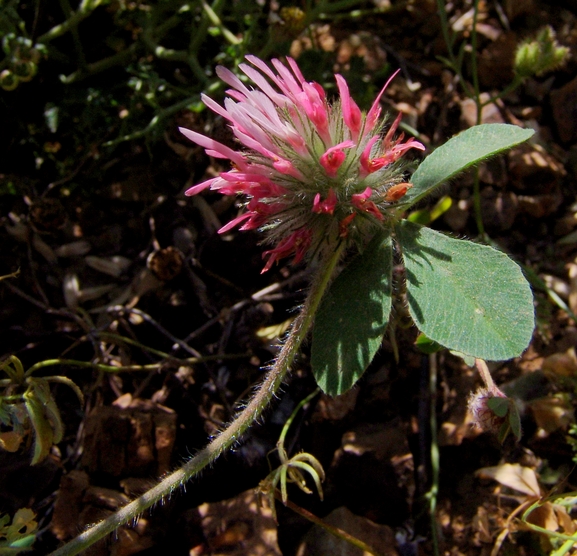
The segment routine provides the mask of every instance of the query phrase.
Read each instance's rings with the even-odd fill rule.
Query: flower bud
[[[563,65],[567,60],[570,50],[566,47],[560,46],[556,39],[555,32],[550,26],[546,26],[539,31],[535,40],[527,40],[521,43],[518,47],[515,56],[514,68],[517,75],[523,78],[534,76],[539,76],[555,69]]]

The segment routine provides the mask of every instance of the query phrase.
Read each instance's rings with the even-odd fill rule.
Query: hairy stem
[[[496,386],[493,380],[487,365],[485,361],[481,359],[475,359],[475,363],[478,371],[487,389],[492,395],[499,396],[504,396],[503,392]]]
[[[274,364],[260,386],[246,406],[227,427],[204,448],[194,456],[183,466],[166,477],[154,487],[116,512],[108,518],[91,527],[70,542],[53,552],[51,556],[72,556],[84,550],[122,525],[134,519],[145,510],[169,496],[182,485],[197,474],[241,438],[243,433],[256,421],[266,408],[282,383],[291,366],[298,351],[310,327],[322,297],[333,275],[343,248],[342,242],[327,254],[319,267],[301,311],[295,320],[288,336]]]

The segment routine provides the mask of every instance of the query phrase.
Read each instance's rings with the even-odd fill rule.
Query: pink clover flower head
[[[241,230],[262,229],[272,247],[264,252],[265,264],[263,272],[269,270],[280,259],[291,256],[298,262],[334,240],[361,237],[376,226],[383,226],[411,185],[404,178],[400,160],[407,151],[413,149],[424,150],[424,145],[411,138],[403,142],[403,135],[396,136],[400,115],[387,130],[381,116],[380,100],[393,75],[385,85],[367,113],[362,112],[351,96],[345,79],[337,74],[335,78],[340,100],[332,102],[320,84],[306,81],[296,62],[288,57],[285,63],[275,58],[270,65],[250,54],[239,68],[252,84],[247,84],[225,67],[217,67],[217,74],[230,88],[223,106],[203,94],[202,100],[208,107],[227,121],[240,148],[236,150],[194,131],[181,128],[181,132],[213,157],[232,161],[232,168],[187,190],[186,195],[194,195],[206,190],[218,191],[226,195],[238,195],[244,211],[218,231],[223,234],[238,225]]]

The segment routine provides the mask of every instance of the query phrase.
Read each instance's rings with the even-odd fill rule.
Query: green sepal
[[[509,410],[510,403],[508,398],[499,397],[499,396],[488,398],[487,405],[496,416],[501,417],[505,417]]]

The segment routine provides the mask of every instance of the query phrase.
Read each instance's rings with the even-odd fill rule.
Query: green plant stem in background
[[[476,106],[476,124],[480,125],[482,121],[482,108],[481,95],[479,83],[477,60],[477,20],[478,16],[479,0],[474,0],[473,25],[471,35],[471,66],[473,83],[474,99]],[[478,235],[485,239],[485,230],[482,216],[482,212],[480,190],[480,178],[479,167],[476,167],[474,173],[473,200],[474,198],[474,212]]]
[[[566,62],[569,50],[561,46],[556,40],[554,30],[549,27],[543,28],[534,41],[526,41],[517,46],[514,64],[514,76],[510,84],[498,93],[491,96],[486,100],[482,100],[479,80],[478,63],[477,23],[479,12],[479,0],[474,0],[470,48],[470,57],[472,86],[468,83],[462,70],[464,54],[467,50],[466,42],[461,45],[458,56],[454,54],[455,34],[451,35],[445,0],[437,0],[437,4],[443,37],[447,48],[447,58],[441,58],[456,75],[465,95],[474,100],[476,107],[476,125],[482,124],[482,109],[504,97],[516,89],[531,75],[541,75],[562,65]],[[474,215],[479,235],[485,242],[489,243],[490,239],[485,231],[482,215],[481,205],[479,168],[474,172],[473,199],[473,205]]]
[[[169,117],[177,112],[190,106],[195,103],[200,101],[200,94],[195,95],[161,110],[153,117],[145,128],[120,137],[114,140],[103,143],[103,146],[107,147],[111,147],[123,142],[135,140],[145,136],[161,123],[165,121]],[[221,82],[214,82],[205,90],[212,91],[218,90],[221,86]]]
[[[523,82],[524,78],[515,73],[515,75],[512,82],[508,85],[500,92],[483,101],[479,105],[481,109],[488,105],[496,102],[496,101],[505,97],[519,87]]]
[[[523,512],[521,519],[522,523],[530,529],[534,531],[542,534],[551,539],[556,539],[565,541],[560,548],[550,553],[550,556],[563,556],[568,553],[571,548],[577,543],[577,532],[572,535],[568,535],[547,529],[536,525],[528,520],[531,513],[535,510],[540,508],[547,503],[553,503],[558,499],[574,497],[577,493],[574,491],[538,499]]]
[[[220,18],[216,12],[207,4],[205,0],[200,0],[204,11],[207,15],[211,23],[218,28],[225,39],[232,45],[237,46],[243,42],[238,38],[228,29],[224,26]]]
[[[103,521],[88,529],[70,542],[53,552],[51,556],[71,556],[79,553],[107,535],[123,524],[131,521],[144,511],[167,497],[211,463],[222,453],[234,445],[252,424],[258,419],[269,404],[289,371],[301,345],[311,326],[314,316],[325,291],[330,283],[343,250],[344,244],[339,242],[321,261],[302,309],[296,318],[289,334],[275,362],[257,391],[245,407],[230,424],[203,449],[194,456],[183,466],[163,479],[160,483]]]
[[[543,291],[557,307],[566,312],[571,319],[577,324],[577,316],[559,295],[551,288],[547,285],[544,281],[531,267],[524,265],[523,270],[525,275],[533,288]]]
[[[104,143],[103,146],[110,147],[126,141],[131,141],[145,136],[157,126],[171,116],[179,111],[192,105],[200,101],[200,94],[196,94],[161,110],[153,117],[145,128],[132,133]],[[222,83],[220,80],[212,82],[209,86],[205,88],[205,93],[213,93],[222,88]]]
[[[479,0],[474,0],[473,13],[473,22],[471,34],[471,68],[474,94],[474,98],[477,108],[477,118],[476,124],[480,125],[482,120],[481,107],[480,91],[477,60],[477,21],[479,9]]]
[[[437,355],[434,353],[429,355],[429,385],[430,407],[430,422],[431,444],[430,452],[432,477],[431,487],[425,496],[429,501],[429,510],[431,522],[431,534],[433,545],[433,552],[435,556],[439,556],[439,545],[437,529],[436,511],[439,486],[440,462],[440,457],[437,436],[436,402],[437,384]]]
[[[91,14],[91,12],[104,2],[101,0],[84,0],[81,4],[76,12],[72,13],[68,19],[61,24],[57,25],[37,39],[37,43],[46,43],[56,38],[77,27],[80,22]]]
[[[443,36],[446,44],[451,69],[455,72],[466,95],[474,100],[476,107],[476,122],[478,126],[482,120],[482,108],[486,105],[481,102],[477,62],[477,38],[476,25],[477,21],[479,0],[475,0],[474,5],[473,24],[471,34],[471,66],[473,85],[472,89],[468,84],[461,70],[462,66],[462,57],[456,58],[453,50],[454,42],[450,35],[449,24],[444,0],[437,0],[439,14]],[[485,238],[485,231],[482,216],[480,189],[479,168],[474,169],[473,196],[473,210],[476,224],[479,236]],[[491,99],[492,102],[497,99]]]
[[[68,84],[75,83],[92,75],[100,73],[111,68],[127,64],[142,48],[142,44],[134,42],[128,48],[118,53],[108,57],[86,65],[85,67],[74,72],[69,75],[60,77],[63,84]]]
[[[572,548],[577,544],[577,533],[573,533],[573,540],[569,540],[565,541],[561,547],[555,551],[551,552],[550,556],[564,556],[569,553]]]
[[[194,32],[191,34],[191,38],[189,46],[189,52],[198,52],[206,37],[210,25],[210,21],[206,10],[203,9],[202,18]],[[215,0],[210,7],[211,11],[218,17],[224,6],[226,0]]]
[[[244,358],[249,357],[248,353],[240,354],[219,354],[200,357],[193,357],[184,359],[172,357],[167,355],[165,360],[160,362],[143,365],[130,365],[118,366],[99,363],[68,359],[58,359],[44,360],[37,363],[30,367],[25,374],[27,378],[40,369],[53,366],[71,366],[89,368],[108,373],[113,373],[135,371],[149,371],[160,370],[167,361],[172,361],[184,364],[196,364],[211,361]],[[6,384],[5,379],[0,379],[0,387]],[[150,347],[145,349],[150,351]],[[128,339],[123,338],[125,342]],[[157,354],[163,352],[156,352]]]
[[[301,408],[303,407],[318,394],[322,391],[317,387],[312,393],[307,396],[297,405],[288,419],[284,425],[278,440],[277,442],[277,446],[284,447],[284,442],[289,429]]]
[[[86,59],[80,38],[78,31],[78,26],[76,25],[70,28],[76,54],[77,62],[81,70],[85,68],[86,64]],[[73,14],[70,4],[68,0],[60,0],[60,5],[65,17],[69,20]]]
[[[381,556],[381,554],[364,542],[341,529],[328,524],[307,510],[297,505],[289,500],[287,500],[285,505],[295,512],[316,525],[326,530],[326,531],[360,549],[366,553],[376,556]],[[281,493],[277,490],[275,492],[275,497],[280,501],[282,501]]]

